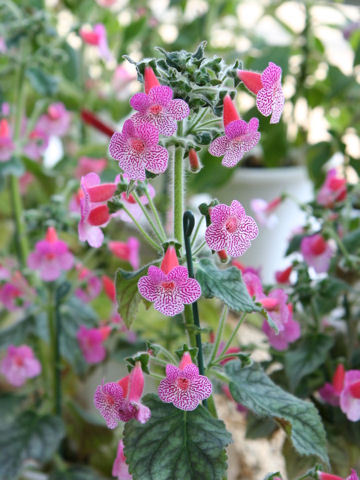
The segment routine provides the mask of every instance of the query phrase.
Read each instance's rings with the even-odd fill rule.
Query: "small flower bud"
[[[148,94],[152,87],[159,86],[160,84],[152,68],[151,67],[147,67],[145,68],[144,77],[144,81],[145,93]]]
[[[219,258],[222,263],[226,263],[228,260],[228,256],[225,250],[221,250],[217,252],[217,254]]]
[[[225,128],[229,123],[233,121],[238,120],[240,119],[239,115],[236,109],[230,96],[226,95],[224,98],[223,103],[223,123]]]
[[[238,70],[237,74],[239,79],[242,81],[247,88],[249,90],[253,93],[256,94],[260,91],[259,90],[263,88],[263,86],[261,78],[261,74],[255,72],[249,71]]]
[[[191,170],[193,173],[197,173],[201,169],[201,165],[199,160],[198,155],[195,149],[190,149],[189,152],[189,161]]]

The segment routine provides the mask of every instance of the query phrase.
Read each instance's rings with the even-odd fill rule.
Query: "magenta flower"
[[[351,471],[351,474],[345,479],[336,475],[333,474],[320,471],[317,472],[317,473],[319,480],[359,480],[359,478],[355,470],[353,468]]]
[[[14,311],[20,308],[26,308],[30,305],[30,301],[31,297],[35,294],[34,290],[30,287],[27,281],[23,276],[20,271],[16,271],[7,282],[0,287],[0,301],[6,309],[10,311]]]
[[[323,387],[319,389],[319,393],[323,401],[330,404],[334,406],[339,406],[340,400],[340,395],[344,387],[345,379],[345,370],[343,365],[339,364],[336,369],[332,379],[332,383],[325,383]]]
[[[163,173],[167,169],[168,161],[168,153],[166,149],[158,144],[159,136],[158,130],[150,123],[146,123],[135,125],[131,119],[125,121],[122,132],[115,132],[111,139],[109,147],[109,152],[112,157],[119,161],[119,166],[128,176],[130,180],[139,180],[144,181],[146,178],[146,170],[152,173],[157,174]]]
[[[127,242],[113,241],[109,242],[108,245],[111,252],[117,257],[130,263],[134,270],[138,270],[140,262],[139,259],[139,250],[140,244],[139,240],[135,237],[129,237]]]
[[[223,204],[216,205],[210,212],[211,224],[206,230],[205,235],[205,239],[210,249],[217,251],[224,250],[232,257],[237,257],[242,255],[250,247],[251,241],[257,237],[258,233],[258,228],[253,218],[246,215],[243,206],[237,200],[233,200],[230,206]]]
[[[281,85],[282,68],[270,61],[268,65],[262,74],[249,71],[238,71],[238,75],[248,89],[252,92],[256,94],[256,102],[258,110],[265,116],[271,116],[270,123],[272,124],[280,122],[285,100]]]
[[[90,45],[96,46],[98,47],[100,56],[106,61],[111,61],[113,58],[113,56],[109,49],[107,40],[107,36],[106,29],[104,25],[98,22],[92,29],[85,28],[81,28],[79,33],[81,37],[84,42]]]
[[[242,278],[246,286],[248,292],[251,297],[255,297],[256,300],[260,300],[259,299],[264,297],[265,296],[260,278],[259,277],[256,273],[250,271],[248,272],[243,273]]]
[[[81,217],[78,227],[78,232],[80,241],[87,241],[91,247],[97,248],[101,246],[104,236],[100,227],[106,226],[110,220],[110,214],[106,203],[113,195],[116,189],[116,183],[110,183],[100,184],[100,177],[95,173],[92,172],[81,178],[82,199],[80,199]]]
[[[313,267],[316,273],[324,273],[328,271],[330,264],[331,259],[334,254],[334,250],[330,245],[320,234],[316,234],[311,236],[305,237],[302,239],[300,248],[305,262],[310,266]]]
[[[117,99],[123,101],[127,99],[131,94],[130,85],[136,79],[136,75],[132,72],[123,64],[116,66],[114,74],[112,78],[112,88]]]
[[[79,264],[76,268],[78,272],[78,279],[80,283],[80,287],[75,290],[75,295],[79,298],[85,303],[91,302],[94,299],[100,294],[102,287],[102,282],[93,272],[86,268],[80,265]]]
[[[132,118],[135,125],[145,123],[149,123],[153,125],[158,129],[159,133],[165,136],[171,136],[177,131],[177,122],[182,120],[188,116],[190,112],[189,107],[185,101],[180,99],[173,100],[173,91],[170,87],[158,85],[151,88],[148,94],[144,93],[137,93],[130,99],[130,104],[134,109],[138,111]]]
[[[66,271],[72,268],[74,261],[73,255],[69,251],[66,243],[58,239],[56,231],[53,227],[49,227],[47,231],[45,239],[36,243],[35,247],[35,251],[29,254],[27,263],[29,268],[34,270],[38,270],[43,281],[53,281],[60,277],[63,270]]]
[[[126,463],[126,459],[124,453],[124,445],[122,440],[118,443],[117,455],[114,462],[112,470],[112,476],[117,478],[117,480],[131,480],[133,476],[129,473],[128,466]]]
[[[340,395],[340,408],[346,415],[349,420],[355,422],[360,420],[360,370],[350,370],[345,373],[344,387]]]
[[[131,373],[117,382],[111,382],[104,385],[99,385],[96,390],[94,397],[94,404],[104,418],[109,428],[114,429],[120,420],[126,422],[134,418],[141,423],[146,423],[149,419],[151,415],[150,409],[139,402],[141,398],[144,386],[144,377],[138,361]]]
[[[0,365],[0,372],[5,376],[7,380],[12,386],[19,387],[25,383],[27,379],[35,377],[41,373],[41,365],[34,355],[33,351],[30,346],[25,345],[17,346],[11,345],[7,348],[7,352]]]
[[[14,145],[11,137],[10,128],[7,120],[3,118],[0,121],[0,162],[4,162],[9,160],[11,158],[12,154],[15,149],[15,145]]]
[[[285,323],[289,320],[292,315],[291,309],[290,311],[287,304],[288,296],[283,289],[275,289],[266,296],[256,299],[261,303],[268,314],[277,327],[279,331],[284,330]]]
[[[264,320],[262,327],[263,332],[267,335],[270,344],[277,350],[282,351],[287,349],[289,344],[295,341],[300,338],[301,332],[300,326],[297,321],[293,320],[292,311],[292,305],[288,303],[287,308],[288,312],[287,319],[282,321],[281,328],[280,330],[279,326],[279,322],[275,322],[279,329],[279,332],[277,333],[272,329],[266,320]],[[273,319],[273,312],[268,312],[272,319]]]
[[[138,282],[138,288],[141,295],[147,300],[154,303],[154,308],[166,316],[173,316],[181,313],[184,309],[184,304],[190,304],[196,301],[201,295],[201,289],[199,283],[194,279],[188,277],[188,272],[187,268],[178,264],[177,258],[168,269],[168,257],[175,258],[173,255],[174,247],[169,247],[165,255],[161,268],[154,266],[150,266],[148,270],[148,275],[140,278]]]
[[[78,179],[87,174],[93,172],[100,175],[105,168],[107,164],[107,160],[104,158],[92,158],[83,156],[79,158],[78,165],[75,171],[75,175]]]
[[[23,149],[26,156],[31,159],[36,161],[41,159],[41,158],[48,146],[49,142],[49,136],[46,132],[41,130],[37,125],[34,130],[30,132],[28,140]]]
[[[335,168],[328,170],[325,181],[318,193],[317,197],[317,201],[319,204],[329,208],[333,208],[336,203],[340,202],[345,200],[347,195],[346,180],[345,178],[337,177],[337,172]]]
[[[209,379],[205,376],[199,374],[198,367],[192,363],[191,357],[189,353],[185,352],[180,363],[179,368],[171,364],[167,364],[166,369],[166,378],[161,381],[158,390],[159,398],[166,403],[172,403],[176,408],[187,411],[191,411],[197,408],[200,402],[210,396],[212,392],[212,385]]]
[[[52,135],[61,137],[65,135],[69,128],[71,119],[70,113],[66,110],[65,105],[61,102],[57,102],[50,105],[49,106],[46,113],[41,116],[40,117],[37,124],[37,128],[42,131],[46,132],[48,135]]]
[[[106,350],[103,343],[106,340],[110,333],[111,327],[90,328],[88,329],[85,325],[81,325],[77,333],[76,337],[80,348],[82,352],[87,363],[91,364],[95,364],[99,363],[103,361],[106,355]]]
[[[129,212],[134,218],[138,222],[144,215],[141,208],[138,204],[134,198],[132,194],[126,195],[126,192],[121,192],[121,199],[124,205]],[[128,223],[132,223],[133,221],[125,211],[122,209],[112,215],[116,218]],[[145,186],[147,187],[150,198],[154,198],[155,194],[155,188],[149,184]],[[139,197],[139,199],[144,206],[149,203],[148,197],[144,194]],[[122,179],[126,181],[125,182],[129,180],[127,175],[122,175]],[[115,180],[116,183],[120,182],[120,175],[118,175]],[[138,182],[135,184],[138,185]]]
[[[273,228],[277,225],[278,221],[278,217],[274,212],[281,202],[281,197],[276,197],[273,201],[269,202],[265,201],[264,199],[258,198],[251,200],[250,205],[255,214],[255,218],[260,224],[269,228]]]

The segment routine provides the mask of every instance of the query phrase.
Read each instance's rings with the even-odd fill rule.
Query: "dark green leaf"
[[[202,293],[206,298],[216,297],[222,300],[233,310],[239,312],[249,312],[260,311],[261,309],[255,305],[248,293],[245,285],[242,279],[241,271],[237,267],[232,267],[222,270],[217,268],[210,259],[202,259],[199,263],[196,275],[196,278],[201,285]]]
[[[21,320],[11,325],[0,330],[0,350],[7,348],[11,344],[17,345],[21,344],[28,335],[34,331],[36,323],[35,319],[33,315],[28,315]]]
[[[260,417],[249,412],[247,416],[246,427],[246,438],[251,439],[265,438],[269,437],[276,431],[278,427],[275,421],[271,418],[266,418]]]
[[[0,395],[0,424],[2,425],[6,422],[12,421],[20,407],[26,398],[26,396],[22,395],[17,395],[9,392],[5,392]]]
[[[348,251],[354,254],[360,249],[360,228],[351,232],[344,236],[343,241],[344,245]]]
[[[288,247],[286,251],[285,256],[289,255],[292,253],[300,250],[300,247],[302,239],[307,236],[304,234],[296,234],[298,235],[294,235],[291,239]]]
[[[64,436],[64,427],[60,418],[48,415],[42,416],[30,411],[25,412],[9,425],[0,426],[0,480],[16,480],[25,460],[32,459],[42,464],[50,460],[59,446],[60,442]]]
[[[9,161],[5,162],[0,162],[0,177],[4,177],[11,174],[16,176],[18,177],[24,174],[25,172],[24,166],[20,158],[16,157],[13,156]]]
[[[295,448],[301,455],[315,455],[328,463],[325,431],[315,406],[310,402],[299,399],[278,387],[264,372],[259,365],[255,364],[248,367],[242,368],[239,361],[230,361],[224,369],[231,380],[229,387],[235,401],[241,403],[259,416],[275,418],[281,425],[290,437]]]
[[[289,479],[294,479],[300,476],[305,474],[316,462],[316,457],[312,456],[307,457],[301,456],[296,452],[291,443],[287,438],[283,445],[282,453],[284,457],[285,461],[286,468],[286,472]]]
[[[142,371],[148,374],[150,374],[149,368],[148,367],[150,356],[151,355],[147,352],[139,352],[137,353],[131,357],[127,357],[125,360],[127,364],[128,371],[130,372],[135,366],[137,362],[140,362]]]
[[[293,392],[302,379],[304,377],[310,374],[324,363],[330,350],[334,343],[334,339],[332,337],[322,334],[304,336],[295,350],[289,351],[285,354],[285,369],[289,382],[290,388]]]
[[[26,75],[35,91],[41,95],[48,96],[53,96],[56,92],[58,87],[59,79],[56,77],[49,74],[43,70],[37,67],[29,67],[26,71]]]
[[[87,467],[83,466],[74,466],[67,469],[69,470],[63,471],[64,470],[53,472],[51,475],[49,480],[102,480],[103,478],[98,473],[91,469]]]
[[[170,404],[164,404],[154,393],[144,396],[143,402],[151,409],[151,419],[145,424],[141,424],[135,421],[131,421],[126,424],[124,437],[125,455],[134,480],[222,480],[226,469],[226,458],[225,447],[231,442],[231,436],[226,430],[223,422],[212,417],[204,407],[200,406],[195,411],[185,412],[176,408]]]

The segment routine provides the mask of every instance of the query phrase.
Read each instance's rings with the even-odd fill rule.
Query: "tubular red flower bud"
[[[130,377],[130,381],[129,396],[128,398],[130,402],[139,402],[143,392],[144,386],[144,377],[141,366],[140,362],[136,362],[135,366],[131,372]]]
[[[0,137],[9,137],[10,135],[10,131],[8,122],[6,119],[2,119],[0,122]]]
[[[88,223],[93,226],[99,226],[105,224],[110,218],[109,210],[107,206],[108,205],[101,205],[92,209],[89,214],[88,219]]]
[[[199,160],[198,155],[195,149],[190,149],[189,152],[189,160],[191,171],[195,173],[196,172],[197,172],[201,169],[201,165]]]
[[[54,243],[58,241],[58,238],[57,233],[54,227],[48,227],[46,235],[46,241],[48,241],[50,243]]]
[[[102,202],[109,200],[113,195],[116,190],[117,186],[116,184],[112,183],[106,183],[104,184],[98,185],[91,187],[88,188],[88,192],[90,197],[90,200],[95,203]]]
[[[114,130],[99,119],[95,114],[90,111],[86,109],[82,109],[84,110],[81,110],[81,117],[84,123],[85,123],[92,126],[93,127],[97,130],[103,133],[109,137],[113,137],[112,136],[115,132]]]
[[[318,471],[318,476],[319,480],[344,480],[343,478],[336,475],[334,475],[329,473]]]
[[[152,87],[159,86],[160,84],[152,68],[151,67],[147,67],[145,68],[144,77],[144,81],[145,93],[148,94]]]
[[[129,387],[130,375],[128,375],[123,378],[117,381],[119,382],[117,382],[122,388],[123,392],[123,396],[126,397],[127,397],[128,389]]]
[[[279,300],[275,298],[267,297],[259,300],[262,305],[267,311],[271,311],[275,310],[278,306],[279,304]]]
[[[179,365],[179,369],[182,370],[188,365],[192,363],[193,363],[192,360],[191,356],[189,352],[184,352],[183,356],[182,357],[181,361]]]
[[[249,90],[255,94],[256,94],[260,91],[259,90],[263,88],[263,86],[261,78],[261,74],[254,72],[250,71],[238,70],[237,74],[239,79],[241,80],[248,89]]]
[[[224,96],[223,105],[223,123],[225,128],[229,123],[233,121],[238,120],[240,119],[239,115],[229,95]]]
[[[165,254],[160,267],[163,273],[167,274],[166,275],[170,273],[172,269],[179,265],[179,264],[175,248],[174,247],[170,245],[167,250]]]
[[[107,276],[105,275],[102,277],[103,287],[107,296],[109,297],[112,302],[115,302],[116,298],[116,291],[114,282]]]
[[[344,364],[339,364],[336,369],[332,379],[332,384],[336,393],[340,394],[343,389],[344,385],[345,375],[345,369],[343,365]]]
[[[225,250],[221,250],[217,252],[217,254],[219,258],[222,263],[226,263],[228,260],[228,256]]]
[[[278,283],[285,284],[289,282],[289,278],[292,271],[292,265],[291,265],[284,270],[275,272],[275,278]]]

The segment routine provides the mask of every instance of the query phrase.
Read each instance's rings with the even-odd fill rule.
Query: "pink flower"
[[[23,149],[26,156],[33,160],[40,160],[43,154],[48,146],[49,140],[49,136],[46,132],[41,130],[37,125],[34,130],[29,134],[28,141]]]
[[[256,273],[250,271],[243,273],[243,274],[242,278],[246,286],[248,292],[251,297],[255,297],[256,300],[260,300],[259,299],[264,297],[265,296],[260,278],[259,277]]]
[[[79,265],[77,267],[78,275],[78,279],[81,285],[82,286],[75,290],[75,295],[79,298],[85,303],[91,302],[94,299],[100,294],[102,287],[101,281],[93,272],[86,268]]]
[[[100,177],[95,173],[92,172],[81,178],[81,187],[83,194],[82,198],[80,199],[81,217],[78,227],[79,240],[83,242],[87,241],[91,247],[97,248],[101,246],[104,236],[100,227],[106,226],[110,220],[110,214],[106,203],[113,195],[116,189],[116,183],[110,183],[100,184]]]
[[[96,0],[99,5],[103,7],[108,8],[114,5],[118,0]]]
[[[138,284],[138,288],[141,295],[147,300],[154,303],[154,308],[166,316],[173,316],[181,313],[184,309],[184,304],[190,304],[196,301],[201,295],[201,289],[199,283],[194,279],[188,277],[188,272],[187,268],[179,265],[176,257],[169,268],[168,263],[168,258],[175,251],[174,247],[169,247],[165,255],[161,268],[150,266],[148,270],[148,275],[140,278]]]
[[[111,252],[117,257],[130,263],[134,270],[139,269],[139,249],[140,243],[138,239],[134,237],[129,237],[127,242],[113,241],[109,242],[108,246]]]
[[[244,208],[238,200],[233,200],[230,206],[223,204],[217,205],[211,209],[210,217],[212,223],[206,230],[205,235],[205,239],[210,249],[217,251],[222,250],[226,250],[229,255],[233,257],[237,257],[243,254],[250,247],[251,243],[258,235],[258,228],[253,218],[246,215]]]
[[[49,135],[53,135],[61,137],[65,135],[69,128],[71,119],[70,113],[66,110],[65,105],[61,102],[57,102],[50,105],[47,110],[47,113],[42,115],[39,119],[37,124],[37,128],[45,132]]]
[[[339,406],[340,400],[340,395],[344,387],[345,377],[345,370],[343,365],[339,364],[337,367],[332,379],[332,383],[325,383],[324,386],[319,389],[319,393],[323,401],[333,406]]]
[[[317,472],[317,473],[319,480],[346,480],[342,478],[344,477],[340,477],[336,475],[320,471]],[[353,469],[352,468],[351,473],[346,479],[347,480],[359,480],[359,478],[355,470]]]
[[[168,153],[166,149],[158,144],[159,136],[158,130],[150,123],[146,123],[135,125],[131,119],[125,121],[122,132],[115,132],[111,139],[109,147],[109,152],[112,157],[119,161],[119,166],[131,180],[139,180],[143,181],[147,178],[145,171],[147,170],[155,174],[163,173],[167,168],[168,164]]]
[[[124,100],[128,98],[130,94],[130,89],[129,87],[130,83],[136,79],[136,75],[134,73],[130,72],[128,68],[124,65],[118,65],[115,70],[112,80],[112,87],[114,91],[116,97],[120,100]]]
[[[70,200],[69,205],[69,211],[77,214],[81,215],[81,200],[84,196],[83,192],[81,188],[79,188],[77,192],[73,194]]]
[[[273,228],[277,225],[278,221],[278,217],[272,212],[278,207],[281,202],[281,197],[277,197],[272,202],[268,202],[263,199],[259,198],[253,199],[251,200],[250,205],[255,214],[256,219],[260,224],[269,228]]]
[[[299,323],[293,319],[292,312],[292,308],[291,304],[287,305],[289,314],[286,320],[282,322],[281,329],[279,327],[279,333],[276,333],[270,326],[266,319],[264,322],[262,328],[263,332],[267,335],[269,342],[273,348],[280,351],[288,349],[288,344],[293,342],[297,340],[301,335],[301,331]],[[279,323],[273,322],[277,325]],[[272,320],[273,318],[272,314],[271,316]]]
[[[136,221],[140,220],[144,215],[141,208],[138,204],[134,198],[133,194],[126,195],[126,192],[121,192],[121,198],[122,202],[126,208]],[[124,210],[121,209],[112,216],[128,223],[134,222]],[[128,176],[124,174],[125,175],[118,175],[115,180],[116,183],[120,182],[121,180],[128,184],[129,181]],[[147,188],[150,198],[154,198],[155,194],[155,190],[153,186],[149,184],[144,188]],[[139,196],[139,200],[145,207],[149,202],[148,197],[144,194]],[[137,187],[138,182],[134,183]]]
[[[278,123],[280,120],[284,105],[285,100],[281,85],[282,68],[270,61],[267,68],[260,74],[255,72],[238,70],[238,76],[250,91],[256,94],[256,102],[258,110],[265,116],[271,116],[270,122],[271,124]]]
[[[337,172],[335,168],[328,170],[325,181],[318,193],[317,197],[317,201],[319,204],[329,208],[333,208],[336,203],[340,202],[345,200],[347,195],[346,182],[346,178],[337,177]]]
[[[109,49],[107,41],[107,36],[106,29],[104,25],[98,22],[92,29],[85,28],[81,28],[79,33],[84,42],[90,45],[96,46],[98,47],[100,56],[106,61],[111,61],[113,58],[113,56]]]
[[[77,333],[76,337],[79,344],[81,350],[87,363],[92,364],[99,363],[103,361],[106,355],[106,351],[103,343],[107,338],[110,333],[111,329],[110,327],[91,328],[88,329],[85,325],[81,325]]]
[[[324,273],[328,271],[330,264],[331,259],[334,254],[333,248],[330,245],[320,234],[316,234],[311,236],[305,237],[302,239],[300,248],[302,254],[305,261],[309,266],[313,267],[316,273]]]
[[[115,285],[111,278],[105,275],[103,275],[102,279],[103,283],[103,287],[106,294],[110,300],[114,303],[116,302],[116,292]]]
[[[94,397],[94,404],[106,421],[108,428],[115,429],[119,421],[126,422],[134,418],[141,423],[146,423],[149,419],[151,415],[150,409],[139,402],[141,398],[144,386],[144,377],[138,361],[131,373],[117,382],[111,382],[104,385],[99,385],[96,390]]]
[[[179,368],[171,364],[167,364],[166,369],[166,378],[161,381],[158,390],[158,394],[161,400],[166,403],[172,403],[176,408],[187,411],[191,411],[197,408],[200,402],[210,396],[212,392],[212,385],[209,379],[205,376],[199,374],[198,367],[192,363],[191,357],[189,353],[185,352],[179,365]]]
[[[8,278],[9,281],[4,284],[0,287],[0,301],[6,309],[10,311],[14,311],[21,308],[27,308],[30,304],[30,299],[34,296],[35,292],[29,285],[27,281],[23,276],[20,271],[16,271],[10,278]]]
[[[87,174],[93,172],[100,175],[105,168],[107,164],[107,160],[104,158],[92,158],[83,156],[79,159],[77,167],[75,171],[75,175],[78,179]]]
[[[12,154],[15,149],[15,145],[13,143],[8,122],[5,118],[0,120],[0,162],[4,162],[9,160],[11,158]]]
[[[24,195],[27,193],[29,185],[31,185],[32,184],[35,178],[34,175],[29,172],[25,172],[22,176],[19,177],[19,186],[20,192],[23,196]]]
[[[287,303],[288,299],[288,295],[281,289],[275,289],[266,296],[257,299],[263,306],[268,313],[272,320],[280,331],[284,330],[284,325],[292,315],[292,313],[289,309]]]
[[[188,116],[190,112],[189,106],[184,100],[178,99],[173,99],[173,90],[167,86],[155,85],[150,89],[148,93],[137,93],[130,99],[130,105],[139,112],[131,117],[135,125],[146,123],[150,123],[158,129],[159,133],[165,136],[171,136],[177,131],[177,122],[182,120]]]
[[[5,376],[7,380],[12,386],[18,387],[22,386],[26,382],[27,378],[33,378],[40,374],[41,370],[41,364],[35,357],[33,351],[30,346],[24,345],[18,346],[10,345],[7,349],[6,355],[2,360],[0,367],[0,372]]]
[[[212,141],[209,147],[210,154],[218,157],[223,156],[222,165],[228,167],[233,167],[237,165],[245,153],[249,151],[256,146],[260,139],[260,133],[257,131],[259,123],[258,119],[254,117],[248,123],[245,121],[240,119],[233,105],[230,97],[226,96],[224,99],[224,108],[223,115],[225,131],[225,136],[219,137]]]
[[[345,373],[344,387],[340,395],[340,408],[346,415],[349,420],[355,422],[360,420],[360,370],[350,370]]]
[[[30,253],[28,257],[28,268],[35,270],[39,270],[40,276],[43,281],[53,281],[60,277],[63,270],[66,271],[72,268],[74,261],[73,255],[69,251],[66,243],[58,239],[56,231],[53,227],[49,227],[47,231],[45,239],[36,243],[34,252]]]
[[[126,459],[124,453],[124,446],[123,441],[119,441],[117,452],[117,455],[113,465],[112,471],[112,475],[113,477],[117,477],[118,480],[131,480],[133,476],[129,473],[128,466],[126,463]]]

